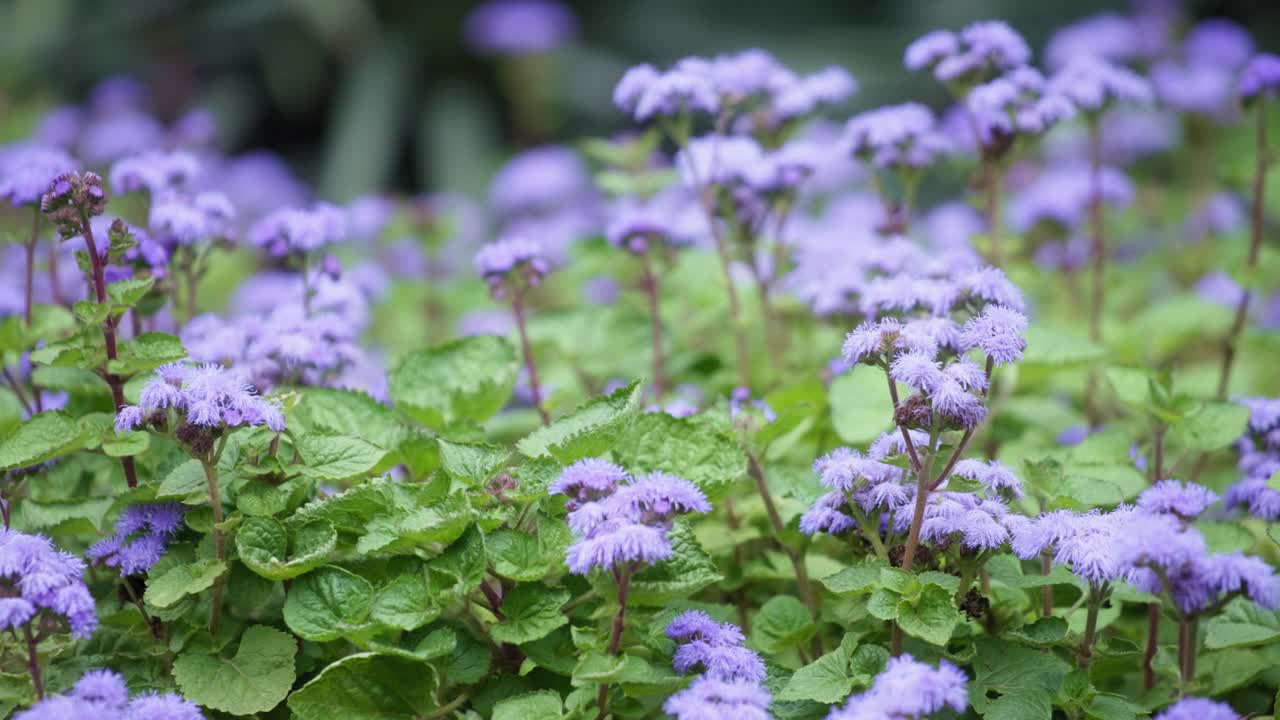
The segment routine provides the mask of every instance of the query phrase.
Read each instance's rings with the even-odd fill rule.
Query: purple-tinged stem
[[[641,257],[644,272],[643,281],[643,286],[647,296],[651,323],[651,340],[652,348],[653,378],[655,397],[660,399],[665,391],[665,379],[664,358],[662,346],[662,321],[660,311],[660,302],[659,282],[656,274],[653,269],[652,260],[647,250]]]
[[[1086,624],[1078,654],[1078,663],[1081,670],[1087,671],[1092,661],[1094,644],[1096,640],[1098,616],[1102,605],[1102,595],[1090,589],[1091,596],[1087,604]]]
[[[92,278],[97,303],[101,305],[107,303],[107,298],[104,261],[98,253],[88,213],[81,211],[81,231],[85,240],[92,268]],[[103,322],[103,331],[108,363],[118,358],[116,339],[116,318],[109,312]],[[124,381],[117,375],[104,367],[103,376],[111,389],[114,409],[118,412],[126,403],[123,394]],[[121,463],[129,489],[135,488],[138,482],[136,468],[132,457],[121,457]]]
[[[522,292],[517,290],[513,295],[512,306],[520,338],[523,358],[529,379],[532,401],[544,425],[550,425],[550,416],[543,406],[540,386],[535,362],[526,327],[524,298]]]
[[[1250,244],[1246,264],[1250,276],[1257,266],[1264,232],[1264,207],[1266,188],[1266,179],[1270,159],[1268,155],[1267,134],[1266,99],[1258,102],[1256,127],[1255,172],[1252,189],[1251,226]],[[1227,398],[1232,370],[1238,342],[1246,321],[1252,293],[1248,286],[1242,288],[1242,293],[1236,308],[1231,327],[1225,340],[1216,397],[1221,401]]]
[[[912,468],[915,472],[919,473],[921,469],[921,462],[913,441],[907,428],[899,424],[898,426],[904,441],[911,462]],[[895,382],[889,372],[887,364],[885,367],[885,374],[895,414],[895,425],[896,423],[896,416],[899,409],[899,397]]]
[[[1153,689],[1156,683],[1156,677],[1153,663],[1158,647],[1158,638],[1160,622],[1160,603],[1152,602],[1147,605],[1148,615],[1147,640],[1143,660],[1143,687],[1148,690]]]
[[[753,478],[763,503],[775,537],[792,564],[797,584],[797,590],[801,600],[808,609],[815,622],[819,619],[816,601],[813,595],[804,556],[781,541],[785,529],[785,525],[778,510],[762,468],[755,456],[750,451],[747,455],[749,475]],[[820,639],[815,637],[813,649],[820,654]]]
[[[625,619],[630,583],[634,568],[629,565],[619,569],[615,577],[617,581],[619,609],[612,622],[608,651],[609,655],[618,655],[620,651],[622,635],[625,628]],[[596,720],[602,720],[608,713],[608,702],[609,684],[602,684],[599,689],[597,698],[598,712]]]
[[[28,415],[34,415],[35,411],[34,407],[30,402],[22,388],[21,384],[15,376],[10,371],[7,367],[0,367],[0,371],[10,386],[19,402]]]
[[[38,641],[33,634],[29,622],[22,627],[27,647],[28,661],[28,668],[38,700],[43,700],[45,696],[44,685],[38,655]]]
[[[33,323],[35,256],[39,235],[41,213],[39,205],[34,208],[31,235],[28,242],[24,244],[26,265],[24,281],[24,318],[25,324],[29,329]]]

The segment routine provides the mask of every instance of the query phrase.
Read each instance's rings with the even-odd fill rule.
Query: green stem
[[[226,563],[226,548],[225,537],[222,530],[219,526],[224,522],[223,510],[218,487],[218,478],[216,466],[211,461],[202,461],[202,466],[206,477],[213,517],[213,526],[212,530],[216,556],[219,561]],[[209,631],[211,635],[216,635],[219,626],[221,605],[223,592],[223,582],[219,579],[214,584],[212,589]]]

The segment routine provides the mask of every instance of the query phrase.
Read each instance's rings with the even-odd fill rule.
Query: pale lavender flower
[[[143,387],[140,405],[121,408],[117,417],[116,432],[143,427],[157,410],[174,409],[189,425],[209,427],[265,426],[276,432],[284,432],[285,419],[278,401],[268,400],[254,393],[241,374],[212,363],[196,366],[179,363],[171,363],[156,369],[155,376]]]
[[[118,160],[112,166],[108,177],[113,191],[120,194],[146,190],[153,195],[186,187],[200,172],[200,160],[193,154],[183,150],[171,151],[148,150],[142,153]]]
[[[1239,94],[1247,103],[1260,96],[1267,97],[1275,97],[1280,91],[1280,55],[1269,53],[1260,53],[1249,60],[1240,75],[1238,84]]]
[[[248,232],[247,239],[253,246],[265,249],[276,257],[292,254],[308,254],[347,238],[347,220],[345,212],[339,207],[324,203],[319,203],[310,208],[287,207],[279,209],[255,223]]]
[[[1098,112],[1119,102],[1129,102],[1141,104],[1150,104],[1153,98],[1152,88],[1146,80],[1132,71],[1094,56],[1077,56],[1051,78],[1046,89],[1051,93],[1065,97],[1081,110],[1088,112]]]
[[[153,566],[164,553],[169,542],[182,527],[184,515],[182,506],[174,502],[130,505],[121,512],[114,535],[93,545],[86,552],[86,556],[91,562],[118,569],[122,577],[143,574]]]
[[[880,168],[903,166],[908,167],[922,167],[932,164],[937,157],[950,151],[952,145],[937,128],[935,117],[928,108],[917,103],[888,106],[864,112],[851,118],[846,125],[843,141],[848,152]]]
[[[820,457],[814,462],[813,469],[824,486],[843,492],[849,492],[861,485],[868,484],[872,485],[894,480],[901,471],[897,467],[863,455],[858,451],[842,446]]]
[[[464,34],[467,43],[474,51],[489,54],[518,56],[552,51],[572,41],[578,33],[578,22],[572,11],[565,5],[554,0],[490,0],[473,9],[465,19]]]
[[[1163,105],[1178,111],[1197,114],[1225,123],[1235,121],[1237,113],[1235,104],[1237,84],[1235,71],[1231,67],[1215,64],[1182,62],[1174,60],[1167,60],[1156,64],[1151,70],[1151,82],[1157,96]]]
[[[229,237],[232,233],[232,223],[235,217],[235,211],[227,197],[220,192],[210,191],[191,194],[169,191],[153,198],[149,214],[149,225],[152,237],[167,247],[194,244],[201,241]]]
[[[963,671],[945,659],[940,660],[936,669],[905,654],[889,660],[884,670],[876,676],[868,690],[850,697],[845,706],[832,709],[825,720],[920,720],[946,708],[962,713],[968,706],[967,677]]]
[[[0,199],[7,199],[13,207],[38,204],[54,179],[64,173],[73,171],[76,166],[71,157],[64,151],[54,147],[31,144],[16,144],[0,147]]]
[[[579,202],[594,195],[594,187],[589,169],[579,154],[566,146],[548,145],[523,151],[511,159],[495,175],[489,187],[489,203],[497,214],[506,217],[531,213],[547,213]]]
[[[704,613],[696,611],[688,611],[673,619],[666,629],[666,635],[678,643],[673,659],[673,668],[682,675],[700,669],[706,677],[719,681],[730,682],[738,681],[761,684],[766,678],[766,669],[759,655],[744,646],[745,638],[740,628],[729,623],[716,623]]]
[[[508,236],[483,246],[475,255],[474,262],[477,271],[488,284],[492,293],[499,298],[505,297],[514,274],[518,274],[521,280],[531,287],[536,287],[551,268],[543,254],[541,246],[537,243],[524,237]]]
[[[13,720],[71,720],[75,718],[98,720],[205,720],[199,706],[173,693],[161,695],[154,692],[147,692],[130,698],[123,677],[111,670],[91,670],[84,674],[68,694],[48,697],[16,715]]]
[[[705,215],[692,194],[678,185],[664,190],[643,201],[631,198],[625,198],[617,202],[611,212],[612,218],[606,228],[605,235],[610,244],[636,254],[646,253],[651,243],[656,242],[669,247],[678,248],[691,246],[710,237],[710,230]]]
[[[1124,61],[1140,56],[1143,50],[1141,39],[1142,28],[1134,19],[1112,12],[1103,12],[1057,29],[1050,37],[1045,52],[1046,65],[1054,69],[1063,67],[1078,56],[1091,56],[1113,61]]]
[[[668,116],[689,112],[716,113],[720,107],[720,97],[714,82],[706,75],[677,67],[652,77],[641,76],[631,79],[622,98],[628,102],[623,109],[628,110],[635,120],[644,122],[658,116]],[[642,92],[636,89],[643,84]]]
[[[1183,53],[1189,63],[1200,65],[1214,65],[1230,69],[1237,69],[1245,65],[1254,52],[1254,44],[1247,30],[1236,23],[1222,18],[1211,18],[1197,23],[1188,33],[1183,44]]]
[[[0,529],[0,583],[6,596],[20,599],[31,605],[36,613],[43,612],[65,619],[74,637],[87,638],[96,630],[98,622],[94,600],[83,580],[84,564],[79,558],[58,550],[48,538],[42,535],[32,535],[8,529]],[[27,606],[14,603],[6,608],[5,617],[11,624],[0,629],[15,629],[23,622],[33,620],[34,613],[27,613]]]
[[[720,720],[727,717],[736,720],[772,720],[768,709],[771,701],[771,694],[758,684],[750,681],[724,681],[705,676],[695,679],[689,687],[670,696],[663,704],[663,711],[677,720]]]
[[[1177,480],[1162,480],[1141,493],[1137,500],[1137,506],[1146,512],[1171,514],[1188,521],[1193,520],[1218,500],[1218,496],[1209,489],[1194,483],[1184,483]]]
[[[149,113],[136,109],[126,109],[106,115],[95,113],[83,127],[77,142],[76,155],[91,166],[105,166],[118,159],[143,152],[161,145],[165,134],[163,126]]]
[[[1203,698],[1186,697],[1169,706],[1154,716],[1153,720],[1240,720],[1241,715],[1233,710],[1228,704]]]
[[[1184,225],[1184,232],[1190,240],[1197,242],[1209,237],[1214,237],[1233,233],[1245,227],[1248,222],[1248,213],[1241,198],[1231,192],[1215,192],[1204,199],[1199,208],[1189,217]]]
[[[907,47],[904,58],[904,65],[911,70],[931,68],[936,78],[943,83],[978,83],[1000,71],[1025,65],[1030,61],[1031,51],[1023,38],[1005,22],[990,20],[977,22],[966,27],[957,34],[946,31],[933,31],[920,38]]]
[[[908,45],[904,53],[904,65],[908,70],[915,71],[932,67],[943,60],[959,52],[960,48],[960,39],[955,33],[949,30],[934,30],[920,37]]]
[[[842,534],[856,527],[855,519],[846,513],[848,499],[843,491],[833,491],[820,496],[807,511],[803,513],[799,521],[799,530],[808,536],[820,533],[835,535]],[[890,487],[892,483],[885,483],[876,487]]]
[[[984,461],[975,459],[965,459],[956,463],[952,473],[955,477],[967,478],[981,483],[990,494],[994,495],[1003,492],[1008,492],[1010,496],[1016,499],[1022,497],[1023,493],[1020,479],[1012,471],[995,460]]]
[[[857,83],[853,76],[841,67],[831,66],[810,75],[799,78],[795,81],[787,84],[773,98],[771,108],[782,118],[789,119],[808,115],[823,107],[839,104],[851,97],[857,92]]]
[[[1026,346],[1026,341],[1022,336],[1027,327],[1027,318],[1015,309],[998,305],[990,305],[982,309],[981,313],[967,321],[962,332],[961,345],[967,349],[978,348],[998,365],[1008,364],[1021,359]]]
[[[1027,186],[1013,196],[1008,214],[1011,226],[1025,232],[1041,222],[1053,223],[1069,229],[1079,226],[1085,221],[1094,193],[1090,169],[1085,165],[1075,163],[1053,167],[1040,174]],[[1100,172],[1100,194],[1104,203],[1117,207],[1124,207],[1132,202],[1134,195],[1132,182],[1124,172],[1105,165]]]

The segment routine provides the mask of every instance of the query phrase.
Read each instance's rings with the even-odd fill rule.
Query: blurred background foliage
[[[944,105],[944,90],[925,73],[909,74],[900,66],[903,47],[924,31],[992,17],[1006,18],[1038,49],[1055,27],[1107,8],[1127,9],[1125,1],[1027,2],[1023,0],[752,0],[581,0],[570,4],[581,22],[577,41],[535,62],[519,64],[474,54],[462,39],[463,20],[476,3],[463,0],[155,0],[0,0],[0,143],[25,137],[41,114],[60,103],[81,101],[96,82],[113,75],[131,75],[149,86],[160,118],[173,119],[190,107],[208,108],[219,120],[221,149],[231,155],[258,147],[276,150],[323,197],[341,202],[369,192],[447,190],[482,195],[494,170],[519,146],[612,133],[626,124],[609,101],[612,86],[627,67],[643,60],[661,65],[690,54],[709,54],[755,46],[767,48],[792,68],[805,72],[833,63],[851,69],[862,86],[849,111],[911,98]],[[1269,0],[1188,3],[1189,17],[1225,16],[1243,22],[1263,49],[1280,47],[1280,3]],[[550,97],[533,98],[547,111],[535,128],[518,122],[513,108],[531,88],[544,88]]]

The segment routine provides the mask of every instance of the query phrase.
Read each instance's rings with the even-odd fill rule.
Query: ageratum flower
[[[1071,118],[1076,111],[1069,98],[1046,91],[1044,77],[1036,70],[1029,67],[1018,67],[1002,76],[974,88],[966,96],[965,102],[983,145],[993,145],[1002,139],[1020,135],[1039,135],[1059,122]]]
[[[222,192],[206,191],[193,194],[173,191],[167,191],[153,197],[149,213],[150,237],[170,250],[179,246],[189,246],[205,240],[230,238],[235,212],[230,201]]]
[[[832,709],[826,720],[866,720],[872,718],[891,718],[895,720],[920,720],[946,708],[962,713],[968,706],[967,677],[963,671],[945,659],[940,660],[936,669],[915,659],[908,653],[889,660],[884,670],[875,677],[870,688],[862,693],[851,696],[844,707]]]
[[[578,33],[578,22],[572,11],[565,5],[554,0],[490,0],[474,8],[464,21],[464,38],[473,51],[486,54],[517,56],[551,51],[572,41]]]
[[[961,345],[967,349],[979,349],[997,365],[1004,365],[1020,360],[1027,343],[1023,337],[1027,327],[1027,318],[1013,308],[997,305],[991,305],[984,308],[981,313],[966,322],[961,335]]]
[[[1247,30],[1236,23],[1222,18],[1210,18],[1196,24],[1188,33],[1183,44],[1183,53],[1188,61],[1195,64],[1218,65],[1230,68],[1239,68],[1245,64],[1254,53],[1255,46]]]
[[[1280,492],[1269,487],[1268,482],[1271,475],[1280,471],[1280,398],[1251,397],[1238,399],[1239,403],[1250,409],[1250,415],[1246,432],[1236,443],[1239,454],[1238,469],[1245,478],[1231,486],[1224,495],[1224,503],[1227,508],[1245,507],[1251,515],[1268,520],[1280,519]]]
[[[346,213],[339,207],[324,203],[318,203],[311,208],[289,207],[278,209],[255,223],[248,232],[247,239],[251,245],[264,249],[274,256],[305,255],[346,239],[347,235],[347,224]]]
[[[1118,62],[1122,62],[1144,55],[1143,27],[1135,19],[1112,12],[1103,12],[1058,29],[1051,35],[1045,49],[1045,58],[1047,66],[1054,69],[1063,67],[1076,57],[1090,56]]]
[[[34,144],[17,144],[0,147],[0,199],[6,199],[14,207],[37,204],[57,176],[73,171],[76,163],[62,149]]]
[[[790,83],[783,86],[772,98],[771,108],[776,115],[783,119],[790,119],[808,115],[824,107],[836,105],[845,101],[857,93],[858,87],[856,79],[842,67],[830,66],[815,73],[801,77]]]
[[[1177,480],[1162,480],[1141,493],[1137,500],[1137,506],[1142,510],[1150,513],[1174,515],[1185,521],[1194,520],[1210,506],[1218,500],[1218,496],[1206,487],[1190,482],[1184,483]]]
[[[1028,185],[1012,197],[1008,214],[1010,223],[1017,230],[1025,232],[1040,223],[1050,223],[1070,230],[1084,223],[1094,195],[1094,185],[1091,172],[1087,165],[1076,163],[1051,167],[1040,174]],[[1125,207],[1132,202],[1134,195],[1133,184],[1124,172],[1113,167],[1103,166],[1099,174],[1100,193],[1103,202],[1115,207]]]
[[[983,485],[989,494],[996,495],[1006,493],[1014,499],[1022,497],[1023,492],[1020,480],[1013,472],[995,460],[984,461],[975,459],[965,459],[957,462],[952,472],[952,476],[973,480]]]
[[[1099,586],[1122,578],[1127,569],[1118,557],[1117,544],[1137,511],[1130,506],[1121,506],[1105,514],[1095,510],[1082,514],[1064,510],[1050,512],[1029,520],[1016,520],[1011,516],[1011,546],[1015,555],[1024,559],[1036,558],[1047,552],[1052,554],[1055,563],[1069,565],[1073,573],[1095,586]]]
[[[285,419],[279,403],[259,396],[247,385],[239,372],[214,364],[194,366],[179,362],[159,366],[155,372],[155,376],[142,387],[139,404],[119,408],[115,424],[116,433],[125,432],[157,422],[165,422],[162,411],[174,410],[186,425],[208,428],[232,428],[246,426],[265,426],[276,432],[284,432]],[[159,411],[162,418],[155,417]]]
[[[887,106],[864,112],[851,118],[846,125],[843,142],[847,152],[879,168],[929,166],[940,155],[951,151],[952,143],[936,128],[936,119],[928,108],[917,103],[907,103],[899,105]]]
[[[130,505],[121,512],[116,524],[116,531],[111,537],[94,544],[85,554],[90,561],[106,566],[118,568],[122,577],[144,574],[162,557],[169,543],[181,528],[184,520],[184,508],[176,502],[163,503]]]
[[[1249,60],[1239,78],[1238,88],[1241,98],[1247,102],[1254,101],[1258,96],[1273,97],[1280,93],[1280,55],[1268,53],[1260,53]]]
[[[745,638],[740,628],[730,623],[718,623],[702,611],[686,611],[672,620],[665,629],[666,636],[678,643],[673,659],[673,668],[682,675],[694,671],[701,671],[705,677],[722,682],[743,682],[755,684],[763,683],[766,677],[766,670],[760,655],[745,647]]]
[[[186,187],[201,171],[201,163],[195,155],[186,151],[164,151],[151,150],[116,161],[112,166],[108,176],[112,188],[118,195],[144,190],[154,195]]]
[[[1240,720],[1241,716],[1232,709],[1228,704],[1203,698],[1186,697],[1169,706],[1154,716],[1153,720]]]
[[[1153,92],[1149,82],[1130,70],[1093,56],[1076,56],[1048,81],[1047,90],[1052,94],[1064,97],[1083,112],[1096,113],[1122,102],[1149,104],[1153,101]]]
[[[732,718],[736,720],[772,720],[768,709],[772,698],[769,692],[757,683],[742,681],[723,681],[704,676],[694,680],[689,687],[670,696],[663,704],[663,711],[677,720],[718,720],[722,718]]]
[[[943,83],[972,83],[981,82],[998,72],[1027,64],[1031,58],[1030,48],[1020,34],[1004,22],[991,20],[976,22],[956,33],[944,30],[930,32],[908,46],[904,55],[904,65],[910,70],[932,69],[936,78]]]
[[[920,531],[921,539],[943,547],[958,541],[963,549],[974,551],[994,550],[1004,546],[1011,536],[1005,520],[1009,515],[1007,506],[1000,500],[986,499],[976,494],[942,491],[931,493],[926,500],[925,514]],[[905,532],[909,530],[911,521],[910,513],[902,512],[895,516],[895,532]]]
[[[58,550],[48,538],[38,534],[32,535],[9,529],[0,529],[0,591],[0,629],[15,629],[33,620],[40,613],[66,620],[73,636],[86,639],[96,630],[98,623],[94,600],[83,580],[84,564],[79,558]]]
[[[527,238],[518,236],[507,236],[484,246],[475,254],[474,263],[477,271],[488,284],[493,295],[498,298],[505,298],[516,282],[528,287],[537,287],[550,268],[539,244]]]
[[[596,459],[586,459],[569,466],[549,491],[570,496],[566,506],[570,511],[567,521],[577,540],[568,548],[566,562],[571,572],[586,575],[594,568],[608,570],[619,565],[634,563],[652,564],[671,556],[672,548],[667,534],[676,515],[709,512],[711,507],[704,494],[690,482],[665,473],[657,472],[637,478],[628,477],[620,468]]]
[[[48,697],[14,716],[14,720],[68,720],[75,718],[98,720],[204,720],[204,716],[198,705],[172,693],[162,695],[150,692],[130,697],[123,676],[109,670],[90,670],[81,677],[68,694]]]
[[[653,243],[672,248],[684,248],[695,244],[711,236],[708,223],[693,194],[679,186],[663,190],[645,201],[629,198],[620,199],[611,210],[612,218],[606,227],[605,236],[611,245],[638,255],[646,253]]]
[[[516,155],[496,173],[489,187],[489,204],[498,215],[505,217],[549,213],[595,199],[595,191],[590,170],[579,154],[566,146],[548,145],[530,149]]]

